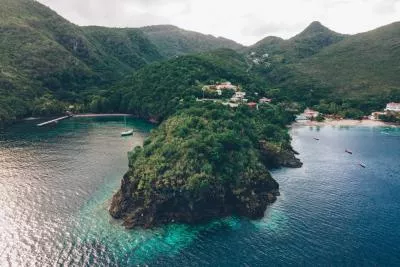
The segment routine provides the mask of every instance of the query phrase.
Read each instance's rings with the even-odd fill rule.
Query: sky
[[[72,22],[79,25],[94,25],[114,27],[137,27],[161,24],[171,24],[182,28],[216,36],[222,36],[249,46],[267,36],[277,36],[287,39],[299,33],[313,21],[319,21],[324,25],[337,32],[351,34],[367,31],[400,20],[400,0],[263,0],[129,0],[38,0]]]

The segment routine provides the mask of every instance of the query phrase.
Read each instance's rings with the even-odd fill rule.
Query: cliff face
[[[139,189],[140,178],[135,178],[134,170],[130,170],[124,177],[121,182],[121,188],[114,196],[110,208],[110,213],[114,218],[123,219],[126,228],[142,227],[147,228],[175,222],[184,223],[195,223],[202,222],[216,218],[228,216],[233,214],[254,219],[262,218],[267,207],[267,205],[274,202],[279,194],[279,184],[267,174],[247,184],[240,184],[235,187],[228,186],[224,187],[218,185],[212,186],[205,190],[198,192],[182,189],[173,189],[170,187],[164,187],[151,190],[147,190]]]
[[[290,147],[283,149],[265,141],[260,141],[260,149],[263,161],[266,166],[273,169],[282,167],[293,168],[302,168],[303,163],[294,155],[299,154]]]

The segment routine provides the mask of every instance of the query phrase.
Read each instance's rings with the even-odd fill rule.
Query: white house
[[[306,108],[303,114],[307,119],[310,119],[318,117],[319,114],[320,113],[311,109],[307,108],[307,110]]]
[[[246,95],[246,93],[244,92],[236,92],[234,96],[232,96],[238,98],[243,99]]]
[[[392,102],[390,103],[388,103],[385,110],[386,111],[400,112],[400,103],[396,103]]]
[[[230,82],[225,82],[223,83],[222,83],[216,86],[216,89],[219,90],[237,90],[237,86],[232,85]]]

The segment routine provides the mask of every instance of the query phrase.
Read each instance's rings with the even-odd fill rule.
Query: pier
[[[68,119],[68,118],[72,117],[72,115],[68,115],[66,116],[65,116],[58,118],[48,121],[38,124],[36,125],[39,127],[45,126],[50,124],[57,123],[62,120]]]

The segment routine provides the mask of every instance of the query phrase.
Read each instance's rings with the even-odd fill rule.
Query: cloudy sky
[[[50,7],[69,20],[79,25],[95,25],[119,27],[135,27],[159,24],[172,24],[183,28],[213,35],[226,37],[247,45],[251,44],[269,35],[273,35],[281,37],[288,38],[298,33],[313,21],[317,20],[333,30],[343,33],[356,33],[370,30],[389,23],[400,20],[400,0],[248,0],[114,0],[38,0],[42,3]]]

